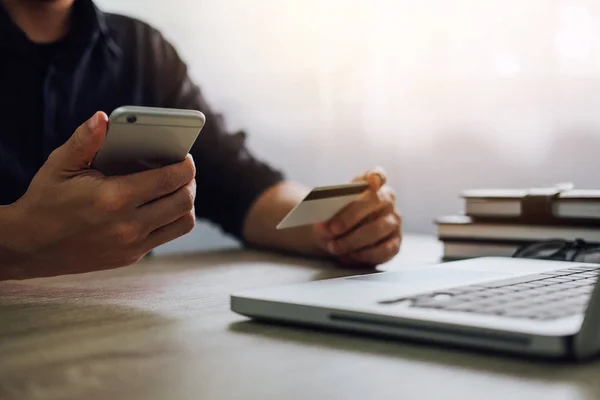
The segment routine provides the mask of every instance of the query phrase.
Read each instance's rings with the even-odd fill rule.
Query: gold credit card
[[[283,229],[313,224],[328,221],[346,206],[357,199],[362,193],[366,191],[369,187],[368,183],[364,182],[355,183],[333,186],[327,186],[314,188],[304,199],[289,212],[277,226],[277,229]]]

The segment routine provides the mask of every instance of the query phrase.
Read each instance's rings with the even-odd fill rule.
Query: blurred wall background
[[[309,185],[336,184],[377,163],[387,169],[405,219],[405,231],[433,233],[432,218],[461,210],[457,192],[463,188],[508,186],[519,187],[570,181],[581,187],[599,187],[600,145],[600,0],[258,0],[96,0],[102,9],[138,17],[160,29],[179,51],[215,109],[223,114],[231,128],[248,130],[250,146],[256,154],[281,167],[288,175]],[[194,247],[199,241],[209,246],[221,240],[217,232],[204,226],[178,243]]]

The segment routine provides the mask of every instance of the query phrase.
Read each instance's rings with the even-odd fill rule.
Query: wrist
[[[24,269],[30,253],[27,249],[26,228],[25,219],[21,217],[17,206],[13,204],[6,206],[0,206],[0,280],[17,279],[23,279],[27,277]]]

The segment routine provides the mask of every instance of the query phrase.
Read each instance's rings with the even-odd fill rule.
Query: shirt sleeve
[[[197,192],[195,206],[196,214],[199,218],[208,220],[220,226],[223,231],[243,241],[243,224],[248,211],[261,194],[284,179],[283,173],[273,168],[250,152],[246,145],[244,132],[231,133],[226,131],[221,117],[210,108],[197,85],[193,83],[188,75],[187,68],[172,45],[161,37],[152,46],[159,52],[160,65],[157,85],[160,89],[159,97],[162,107],[199,110],[205,114],[206,122],[191,151],[196,167]]]

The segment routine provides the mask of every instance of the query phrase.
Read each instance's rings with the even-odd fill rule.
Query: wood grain
[[[0,399],[370,399],[374,398],[425,399],[483,398],[488,399],[600,399],[600,363],[582,365],[550,364],[378,339],[251,322],[229,311],[229,293],[239,290],[367,272],[340,270],[328,264],[233,249],[223,251],[176,255],[157,255],[131,267],[94,273],[24,281],[0,283]],[[430,263],[439,257],[440,245],[430,238],[408,237],[402,254],[383,268],[392,269],[417,262]]]

